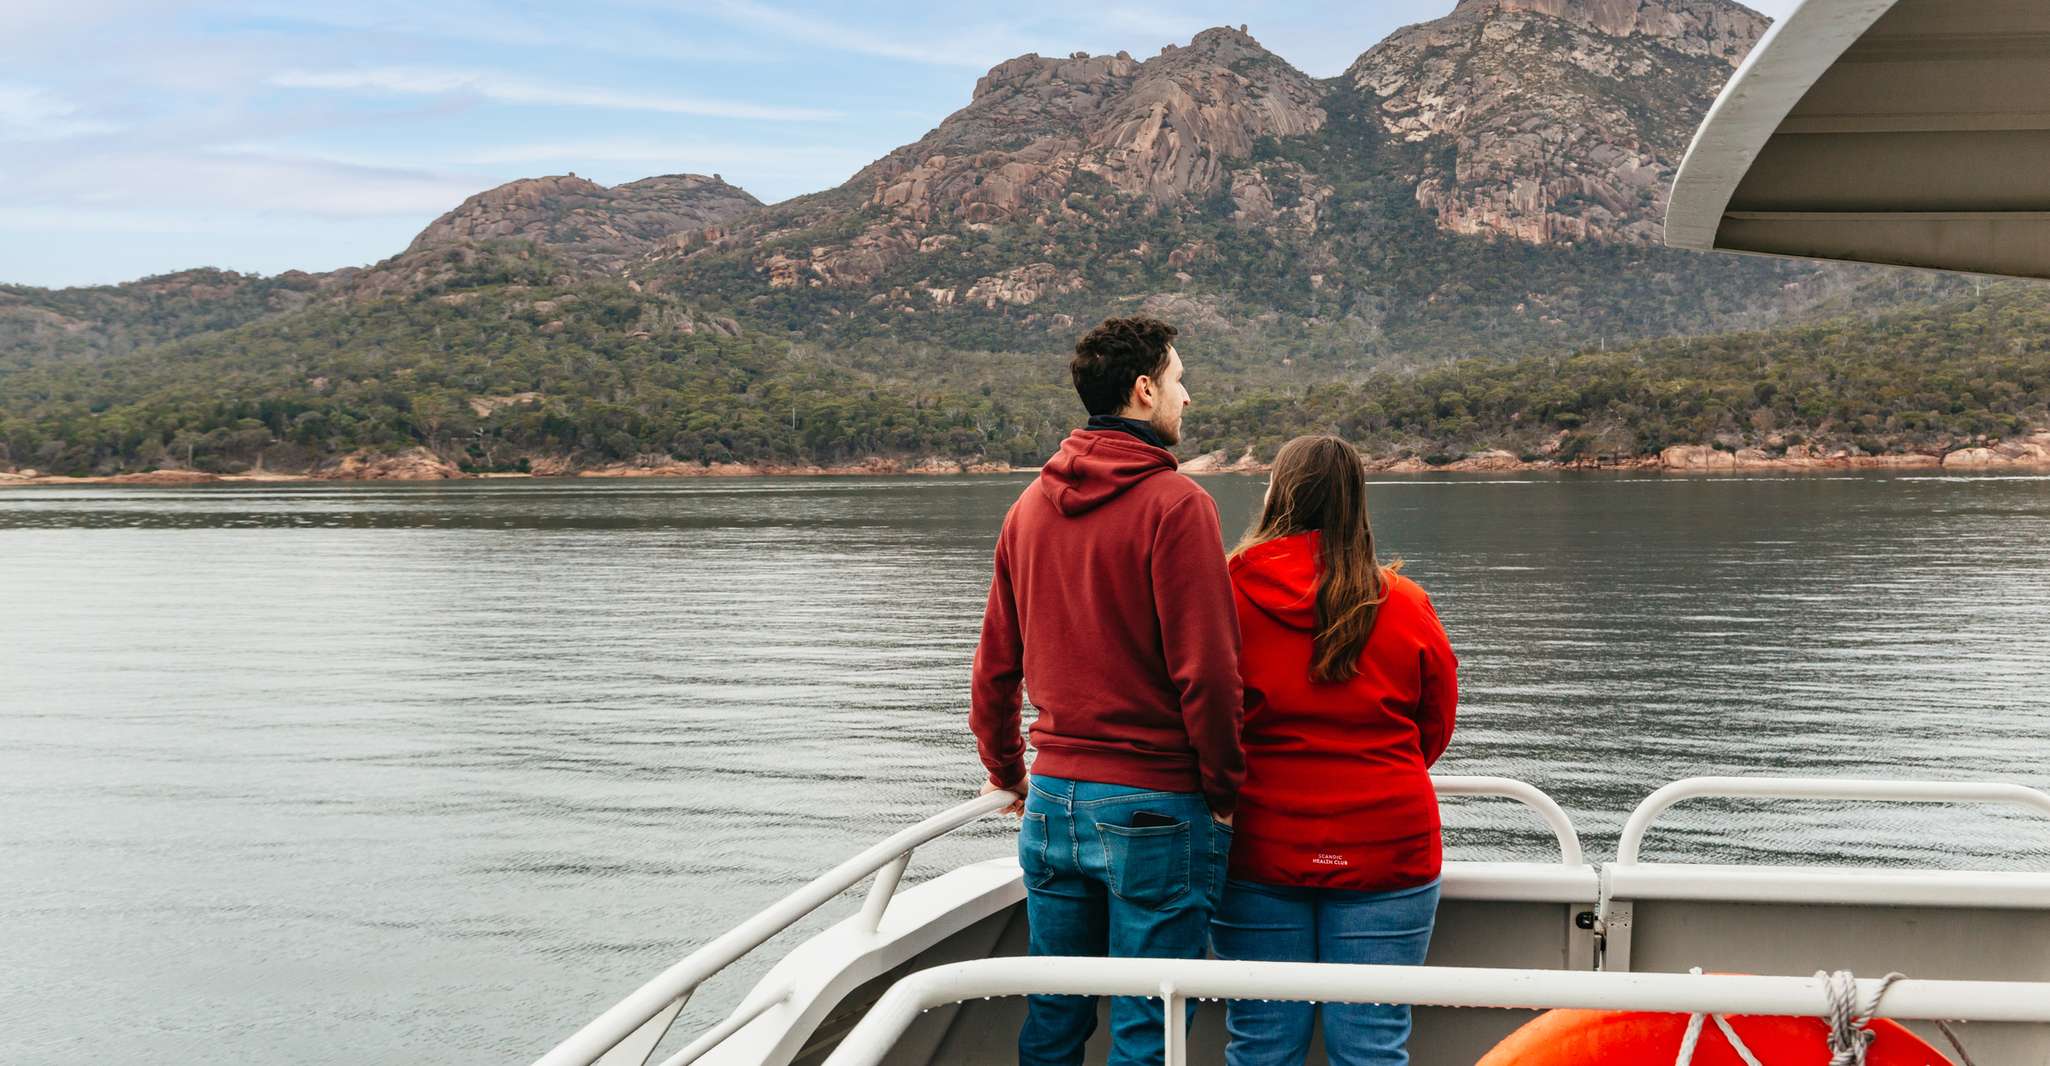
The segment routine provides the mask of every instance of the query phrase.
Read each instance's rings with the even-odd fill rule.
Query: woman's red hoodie
[[[1389,573],[1386,592],[1354,680],[1340,683],[1314,682],[1309,676],[1322,536],[1314,531],[1257,545],[1231,560],[1230,570],[1243,642],[1241,665],[1248,707],[1243,736],[1247,772],[1239,796],[1230,875],[1255,882],[1385,892],[1425,884],[1439,875],[1442,859],[1438,806],[1428,771],[1450,741],[1457,697],[1456,658],[1428,597],[1414,581]]]

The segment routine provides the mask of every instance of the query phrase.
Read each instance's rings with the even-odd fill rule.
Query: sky
[[[521,177],[572,172],[609,185],[667,172],[717,173],[768,202],[833,186],[895,147],[915,140],[968,101],[977,77],[1014,55],[1129,52],[1143,59],[1210,26],[1245,24],[1263,44],[1314,76],[1332,76],[1395,28],[1449,12],[1454,0],[1234,0],[1054,0],[924,3],[913,0],[584,0],[575,4],[474,0],[0,0],[0,282],[52,286],[108,283],[202,265],[263,274],[367,264],[400,251],[425,224],[476,192]],[[1779,17],[1794,0],[1751,5]]]

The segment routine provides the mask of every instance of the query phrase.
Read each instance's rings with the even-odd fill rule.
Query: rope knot
[[[1846,969],[1830,972],[1817,971],[1816,977],[1824,982],[1827,1002],[1828,1043],[1831,1055],[1828,1066],[1864,1066],[1868,1049],[1875,1036],[1870,1024],[1882,998],[1894,983],[1905,976],[1899,972],[1890,973],[1883,978],[1868,1004],[1860,1010],[1855,975]]]

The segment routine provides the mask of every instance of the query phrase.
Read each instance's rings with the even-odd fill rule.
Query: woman
[[[1278,454],[1261,515],[1231,557],[1230,568],[1244,644],[1240,666],[1248,696],[1244,733],[1247,775],[1240,793],[1228,881],[1212,928],[1215,953],[1227,959],[1392,964],[1422,964],[1434,921],[1441,861],[1440,822],[1428,768],[1443,753],[1453,728],[1457,661],[1425,591],[1376,560],[1360,456],[1339,437],[1319,436],[1293,439]],[[1306,1059],[1316,1007],[1310,1003],[1237,1000],[1227,1006],[1230,1066],[1297,1066]],[[1328,1004],[1323,1009],[1325,1043],[1332,1066],[1399,1066],[1407,1063],[1408,1006]]]

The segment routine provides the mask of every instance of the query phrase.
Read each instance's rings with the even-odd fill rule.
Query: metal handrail
[[[975,798],[898,832],[849,859],[672,965],[535,1061],[534,1066],[589,1066],[692,992],[707,979],[867,877],[888,867],[900,875],[911,850],[1017,801],[1013,794],[997,792]],[[896,889],[897,876],[886,876],[873,887],[885,898]],[[863,913],[879,923],[883,906],[865,906]]]
[[[1547,794],[1527,782],[1503,777],[1482,776],[1432,775],[1432,783],[1439,796],[1484,796],[1514,799],[1534,811],[1552,831],[1560,847],[1562,864],[1576,866],[1584,864],[1584,856],[1579,838],[1570,818],[1561,806]]]
[[[824,1066],[876,1066],[923,1010],[977,998],[1039,994],[1146,997],[1163,999],[1168,1066],[1183,1066],[1186,1048],[1180,1006],[1191,999],[1261,999],[1359,1003],[1394,1003],[1455,1008],[1584,1009],[1740,1015],[1827,1016],[1831,1008],[1828,987],[1822,978],[1296,963],[1104,958],[1016,957],[963,962],[920,971],[898,981],[839,1044]],[[1896,1019],[2050,1023],[2050,983],[1906,979],[1894,982],[1871,1016]],[[1882,981],[1858,980],[1858,1002],[1873,1002]]]
[[[536,1060],[534,1066],[591,1066],[644,1027],[649,1027],[645,1047],[651,1051],[669,1020],[663,1017],[706,980],[863,879],[875,876],[859,918],[869,932],[877,931],[915,848],[1002,808],[1016,798],[1004,793],[993,793],[959,805],[897,833],[848,860],[679,961]],[[1585,861],[1578,835],[1565,811],[1548,795],[1526,782],[1508,778],[1479,776],[1432,776],[1438,796],[1484,796],[1514,799],[1537,813],[1558,840],[1563,865],[1580,865]],[[685,1066],[781,1001],[749,1001],[662,1065]]]
[[[1964,802],[2021,805],[2050,816],[2050,794],[2026,786],[2002,783],[1914,781],[1835,778],[1710,776],[1684,779],[1665,785],[1648,796],[1632,811],[1619,838],[1616,866],[1636,865],[1644,835],[1658,815],[1682,800],[1702,797],[1861,800],[1892,802]]]

